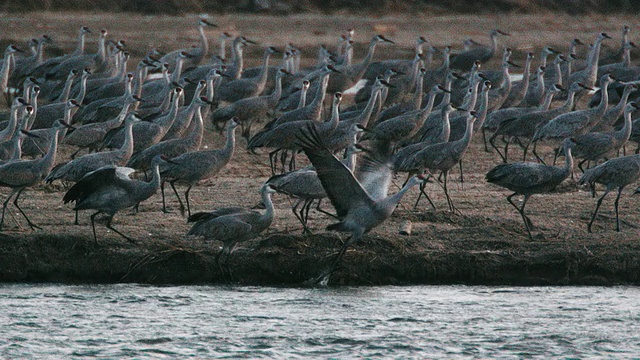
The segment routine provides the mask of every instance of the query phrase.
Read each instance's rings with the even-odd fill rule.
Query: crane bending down
[[[574,139],[568,138],[563,141],[563,147],[566,157],[565,166],[561,168],[543,164],[527,162],[515,163],[508,164],[504,163],[498,165],[489,171],[486,175],[486,180],[491,183],[504,187],[515,192],[507,197],[507,201],[519,212],[523,220],[530,239],[533,240],[531,233],[531,229],[533,224],[529,217],[525,215],[524,208],[530,196],[539,193],[545,193],[552,190],[566,179],[572,171],[573,165],[573,159],[571,153],[571,149],[575,144]],[[524,195],[523,203],[520,209],[511,199],[517,195]]]
[[[119,210],[135,206],[155,194],[160,185],[159,165],[161,160],[172,161],[160,154],[152,160],[152,168],[153,176],[150,182],[132,179],[128,176],[136,170],[124,167],[108,166],[101,168],[87,174],[67,191],[63,198],[64,203],[75,202],[74,210],[94,209],[98,211],[90,216],[94,239],[97,243],[95,224],[95,216],[101,213],[109,215],[105,226],[133,243],[131,238],[111,226],[112,219]]]
[[[256,211],[238,208],[219,209],[223,211],[215,211],[208,213],[196,213],[189,217],[188,222],[196,222],[189,231],[187,235],[203,236],[208,239],[223,241],[223,249],[215,256],[215,262],[222,271],[224,271],[220,263],[220,259],[221,255],[226,254],[226,258],[224,264],[228,267],[229,256],[234,249],[238,242],[251,240],[270,227],[274,216],[274,208],[271,198],[271,194],[277,192],[268,184],[264,184],[261,189],[262,201],[266,207],[266,211],[262,214]]]
[[[359,240],[372,229],[382,223],[391,216],[397,205],[407,191],[412,187],[424,181],[425,177],[421,175],[412,177],[402,189],[392,196],[386,196],[393,173],[389,149],[377,148],[367,151],[361,167],[355,172],[359,175],[357,179],[352,172],[326,148],[316,130],[313,126],[306,126],[298,136],[299,144],[315,168],[319,178],[332,204],[336,209],[339,222],[328,226],[327,229],[342,232],[347,232],[352,234],[344,243],[333,263],[318,277],[314,279],[314,283],[325,283],[339,265],[348,247]]]

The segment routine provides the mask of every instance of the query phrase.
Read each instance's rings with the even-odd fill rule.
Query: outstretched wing
[[[336,209],[338,217],[344,218],[350,209],[360,204],[366,203],[373,207],[373,201],[353,175],[350,170],[325,147],[315,127],[307,124],[297,136],[297,143],[303,150],[315,168],[319,178],[332,204]]]
[[[62,201],[66,204],[66,203],[79,200],[105,186],[117,184],[126,181],[130,181],[129,174],[135,171],[130,168],[111,166],[106,166],[86,174],[83,178],[71,187],[65,194]]]

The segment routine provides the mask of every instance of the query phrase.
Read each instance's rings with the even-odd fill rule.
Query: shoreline
[[[89,237],[37,234],[20,236],[1,234],[0,239],[0,264],[0,282],[51,283],[137,283],[153,285],[184,285],[225,284],[298,287],[317,275],[339,249],[338,236],[324,234],[305,236],[274,234],[260,240],[244,243],[232,254],[230,262],[232,279],[223,277],[214,260],[219,244],[186,240],[149,242],[132,244],[123,239],[109,238],[96,243]],[[431,248],[424,247],[419,239],[409,236],[389,239],[374,235],[366,237],[367,243],[356,244],[345,256],[342,264],[330,278],[329,286],[356,285],[447,285],[454,284],[479,285],[540,286],[595,285],[640,285],[640,245],[629,242],[613,246],[609,244],[587,241],[570,244],[544,241],[506,243],[501,241],[470,242],[466,239],[450,241]]]

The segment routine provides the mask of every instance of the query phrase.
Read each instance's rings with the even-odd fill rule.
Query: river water
[[[373,357],[396,358],[517,357],[605,357],[624,358],[640,356],[640,287],[475,287],[461,286],[358,287],[311,289],[250,287],[192,286],[157,287],[138,285],[82,285],[0,284],[0,358],[71,358],[92,357],[122,359],[127,358],[352,358]]]

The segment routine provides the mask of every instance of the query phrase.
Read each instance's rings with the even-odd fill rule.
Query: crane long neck
[[[78,93],[75,99],[79,104],[82,104],[86,95],[87,89],[87,83],[88,75],[83,75],[80,80],[80,88]]]
[[[374,87],[374,88],[365,108],[360,115],[356,118],[356,122],[366,128],[370,120],[377,101],[380,95],[380,91],[381,91],[380,87]]]
[[[258,80],[257,85],[258,83],[258,87],[264,89],[265,86],[267,82],[269,71],[269,66],[268,66],[271,53],[268,51],[266,51],[263,56],[263,61]]]
[[[414,108],[416,109],[420,109],[422,107],[422,103],[424,95],[424,91],[423,87],[424,81],[424,76],[419,76],[416,78],[415,87],[415,91],[413,99]]]
[[[206,56],[209,50],[209,45],[208,40],[206,34],[204,30],[204,25],[199,25],[198,29],[200,37],[201,45],[200,57],[203,58]]]
[[[532,61],[532,57],[528,57],[525,63],[524,69],[523,72],[523,77],[521,82],[523,89],[527,89],[529,84],[531,75],[530,73]]]
[[[632,129],[632,125],[631,110],[624,112],[624,125],[622,129],[618,132],[621,143],[626,143],[626,142],[629,138],[631,134]]]
[[[567,145],[564,146],[565,160],[565,164],[563,169],[567,174],[571,172],[573,168],[574,164],[574,160],[572,154],[571,146]]]
[[[202,105],[198,104],[200,105],[196,108],[195,119],[195,125],[189,135],[186,141],[190,141],[193,145],[195,149],[200,148],[203,136],[204,128],[204,123],[202,115]]]
[[[106,34],[101,34],[98,45],[98,50],[96,54],[96,64],[100,64],[104,63],[105,60],[106,62]]]
[[[326,95],[326,91],[328,86],[329,80],[329,73],[325,73],[321,79],[320,85],[317,90],[316,95],[314,99],[310,105],[313,109],[317,109],[317,111],[320,111],[324,102]]]
[[[2,66],[0,70],[0,87],[3,91],[7,88],[8,84],[9,76],[10,75],[11,63],[13,60],[13,53],[9,52],[7,52],[4,56],[4,60]]]
[[[554,96],[555,95],[553,91],[547,91],[545,95],[545,97],[542,104],[536,109],[539,111],[544,111],[549,109]]]
[[[58,101],[67,103],[66,102],[69,100],[72,87],[75,76],[71,75],[67,78],[67,79],[65,83],[64,88],[59,98],[58,97]]]
[[[276,77],[276,82],[275,87],[269,99],[270,99],[270,103],[274,105],[271,106],[275,107],[280,99],[282,94],[282,74],[278,74],[280,75]]]
[[[575,90],[573,91],[569,91],[568,96],[567,94],[567,99],[564,105],[563,104],[563,109],[566,113],[566,111],[570,111],[572,108],[574,103],[576,91]]]
[[[225,145],[222,151],[225,155],[226,153],[229,158],[233,155],[235,148],[235,131],[236,127],[235,127],[230,124],[227,128],[226,135],[226,140]]]
[[[133,129],[134,122],[127,122],[125,125],[125,136],[124,141],[120,150],[127,154],[127,159],[130,158],[133,153],[134,148]]]
[[[475,121],[476,127],[481,128],[486,118],[488,111],[489,105],[488,107],[489,97],[489,91],[483,91],[483,99],[478,110],[478,115]]]
[[[596,114],[601,114],[603,115],[605,113],[608,106],[608,87],[610,83],[611,82],[605,82],[605,83],[601,88],[601,101],[595,109]]]
[[[450,111],[446,110],[443,110],[442,121],[443,122],[442,129],[442,142],[448,142],[450,137],[450,129],[451,131],[450,122]]]
[[[6,141],[6,140],[11,138],[16,131],[18,119],[18,114],[19,106],[12,106],[8,123],[5,129],[3,129],[0,133],[0,139],[2,139],[2,141]]]
[[[74,56],[84,55],[85,41],[85,33],[82,29],[79,35],[77,46],[75,50],[71,55]]]
[[[45,177],[54,165],[56,158],[57,146],[58,142],[58,138],[60,130],[59,128],[54,128],[51,133],[51,137],[49,147],[47,152],[40,160],[40,165],[44,170],[48,169],[45,174]]]
[[[174,70],[171,74],[170,78],[170,82],[175,82],[179,81],[181,75],[184,62],[184,57],[180,56],[179,56],[176,62]]]
[[[265,213],[261,215],[260,219],[263,224],[267,225],[271,223],[273,219],[275,211],[273,203],[271,197],[271,193],[263,190],[261,196],[266,209]]]
[[[44,46],[45,42],[46,41],[42,40],[38,42],[35,57],[35,64],[38,65],[42,63],[44,59]]]
[[[385,211],[390,215],[397,206],[402,199],[406,192],[419,183],[415,178],[412,178],[397,192],[395,194],[388,196],[384,199],[380,201],[380,204]]]
[[[602,37],[598,37],[593,46],[592,51],[588,59],[587,70],[588,77],[595,79],[597,75],[597,72],[599,60],[601,45],[603,39]],[[586,84],[591,86],[592,84]]]

